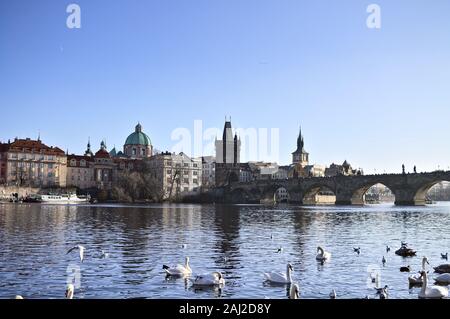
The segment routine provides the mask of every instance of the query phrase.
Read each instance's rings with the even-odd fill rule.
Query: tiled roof
[[[100,149],[100,150],[96,152],[95,157],[98,158],[111,158],[111,157],[109,153],[109,152],[104,149]]]
[[[50,147],[46,145],[39,140],[23,139],[15,139],[12,143],[8,143],[0,144],[0,151],[5,152],[16,152],[33,153],[37,153],[41,154],[50,155],[64,156],[66,153],[57,147]]]

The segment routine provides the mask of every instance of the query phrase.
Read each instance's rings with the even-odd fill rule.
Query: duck
[[[409,276],[408,279],[410,285],[415,285],[422,284],[423,282],[421,273],[419,271],[419,273]],[[420,271],[426,271],[426,264],[429,264],[427,257],[423,257],[422,262],[422,270]]]
[[[416,251],[415,251],[412,249],[407,247],[408,244],[404,242],[401,243],[401,248],[396,251],[395,254],[400,256],[407,257],[411,257],[416,255]]]
[[[283,248],[281,246],[279,249],[278,247],[277,253],[282,253],[283,252]]]
[[[400,272],[411,272],[412,270],[411,266],[409,265],[407,266],[405,266],[400,268]]]
[[[185,260],[185,265],[182,265],[178,264],[178,265],[174,267],[170,267],[165,265],[163,265],[163,269],[169,277],[170,276],[183,276],[192,274],[192,269],[190,268],[189,261],[190,261],[189,257],[186,257]]]
[[[434,267],[435,272],[441,274],[446,273],[450,273],[450,264],[443,264],[437,267]]]
[[[418,294],[419,299],[441,299],[447,297],[448,297],[448,293],[449,293],[447,288],[438,286],[427,287],[428,280],[427,279],[427,272],[425,271],[421,271],[421,274],[423,278],[423,282],[421,291]]]
[[[101,250],[100,258],[102,259],[106,259],[109,258],[109,253],[105,252],[107,251]]]
[[[225,280],[221,272],[215,272],[211,273],[198,275],[192,281],[194,286],[210,286],[225,285]]]
[[[299,299],[300,297],[299,292],[299,288],[298,284],[293,283],[290,288],[289,297],[289,299]]]
[[[442,284],[449,285],[450,283],[450,273],[444,273],[435,278],[435,282],[438,284]]]
[[[317,254],[316,259],[318,261],[324,262],[329,260],[331,258],[331,254],[330,253],[325,251],[322,247],[319,246],[317,249],[317,252],[319,252],[319,254]]]
[[[358,254],[359,256],[361,252],[361,248],[359,247],[357,248],[353,248],[354,252]]]
[[[382,261],[383,267],[386,263],[386,259],[383,255]]]
[[[73,299],[74,295],[74,285],[72,284],[68,284],[66,289],[65,296],[66,299]]]
[[[441,255],[441,259],[449,260],[448,259],[448,253],[443,254],[442,252]]]
[[[69,249],[66,254],[68,254],[75,250],[79,250],[79,255],[81,263],[83,263],[84,259],[84,257],[85,247],[81,245],[76,245],[78,246],[75,246]]]
[[[389,253],[391,250],[392,249],[388,246],[386,246],[386,253]]]
[[[265,279],[270,282],[275,283],[284,284],[288,284],[292,283],[292,276],[293,268],[291,264],[287,264],[286,273],[276,272],[264,273]]]

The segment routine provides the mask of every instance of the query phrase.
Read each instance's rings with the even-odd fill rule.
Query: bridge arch
[[[395,188],[391,187],[384,182],[380,181],[374,181],[376,182],[371,182],[363,185],[359,187],[352,192],[351,203],[353,205],[365,205],[368,201],[369,203],[369,199],[366,200],[366,195],[370,189],[371,189],[379,185],[381,185],[388,189],[393,196],[393,200],[395,203]],[[370,201],[374,202],[380,200],[375,198]]]
[[[442,182],[450,182],[450,178],[439,178],[439,179],[432,181],[430,181],[424,184],[420,187],[419,187],[415,193],[414,200],[414,204],[417,205],[425,205],[427,202],[427,196],[430,190],[436,185]]]
[[[260,202],[265,203],[276,203],[283,198],[283,201],[290,201],[291,197],[291,196],[289,188],[284,185],[280,183],[275,183],[263,189],[260,195]]]
[[[336,193],[334,189],[327,185],[323,184],[313,184],[306,189],[303,194],[302,203],[306,205],[318,205],[316,204],[334,205],[336,202]]]

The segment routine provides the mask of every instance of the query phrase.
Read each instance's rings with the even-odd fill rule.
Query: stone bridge
[[[412,174],[393,174],[371,175],[351,176],[317,177],[292,179],[278,180],[263,180],[246,183],[232,183],[225,187],[221,188],[222,197],[224,201],[235,203],[267,203],[274,202],[275,194],[278,189],[283,188],[289,193],[290,202],[301,204],[306,203],[305,199],[313,197],[321,191],[331,191],[336,195],[336,205],[364,205],[364,196],[368,189],[377,184],[382,184],[389,188],[395,196],[395,205],[425,205],[427,193],[431,187],[440,182],[446,181],[450,183],[450,171],[435,171],[437,172]]]

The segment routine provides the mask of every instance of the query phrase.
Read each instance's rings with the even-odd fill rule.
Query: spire
[[[40,130],[38,132],[38,136],[37,141],[41,141]]]
[[[139,121],[135,128],[135,132],[138,133],[142,132],[142,127],[140,123]]]

